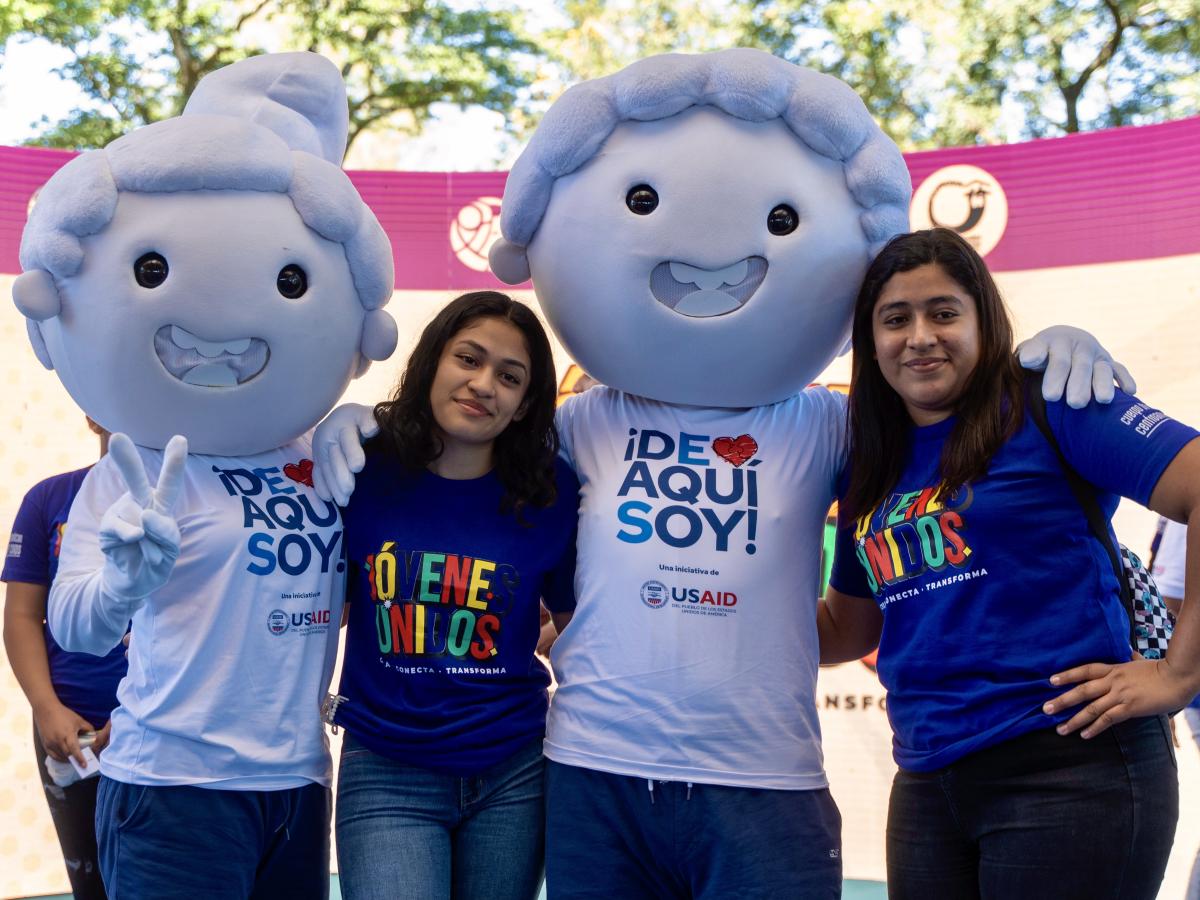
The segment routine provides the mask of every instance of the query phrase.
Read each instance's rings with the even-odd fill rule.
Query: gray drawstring
[[[648,789],[652,806],[655,802],[654,795],[654,786],[653,779],[648,779]]]
[[[686,800],[690,802],[693,785],[694,784],[688,781],[687,786]]]

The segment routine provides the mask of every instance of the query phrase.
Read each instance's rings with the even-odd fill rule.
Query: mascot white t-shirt
[[[331,781],[331,767],[317,702],[332,672],[344,590],[340,516],[334,504],[318,499],[312,489],[310,449],[307,439],[256,456],[231,458],[193,454],[188,457],[175,513],[183,540],[180,556],[169,581],[133,614],[130,670],[118,689],[111,746],[100,756],[103,773],[128,784],[191,785],[232,789],[275,790]],[[101,517],[126,489],[111,455],[105,457],[90,471],[72,507],[59,566],[60,591],[55,624],[77,644],[112,646],[114,634],[81,634],[88,617],[68,618],[77,585],[104,564],[96,535]],[[157,477],[163,452],[138,449],[148,473]],[[125,627],[118,621],[116,639]]]
[[[845,398],[822,389],[809,389],[783,402],[741,410],[673,406],[599,386],[565,403],[557,417],[562,445],[582,484],[578,557],[577,612],[552,652],[559,684],[550,713],[545,753],[556,762],[653,779],[780,789],[814,789],[826,786],[814,694],[819,654],[814,626],[822,529],[844,460]]]

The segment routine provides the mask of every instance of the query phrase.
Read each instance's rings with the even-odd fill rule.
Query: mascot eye
[[[785,235],[794,231],[798,227],[799,217],[795,210],[787,204],[780,204],[773,208],[769,214],[767,223],[770,233],[776,235]]]
[[[277,289],[282,296],[288,299],[297,299],[306,293],[308,285],[305,271],[299,266],[295,264],[289,264],[282,268],[277,277]]]
[[[649,215],[657,208],[659,201],[656,191],[650,186],[646,184],[640,184],[630,189],[626,198],[626,205],[632,212],[638,215]]]
[[[157,287],[164,283],[168,275],[169,268],[166,260],[160,253],[150,252],[139,257],[133,265],[136,283],[145,288],[152,289]]]

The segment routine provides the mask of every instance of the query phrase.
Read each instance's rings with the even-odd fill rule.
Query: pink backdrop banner
[[[913,213],[937,205],[922,198],[921,183],[947,166],[969,165],[983,171],[988,222],[994,229],[999,192],[1007,199],[1007,222],[994,235],[986,259],[996,271],[1046,268],[1200,253],[1200,124],[1200,117],[1165,124],[1103,131],[1013,145],[947,149],[906,155],[918,199]],[[498,230],[498,206],[507,173],[465,173],[361,171],[349,175],[390,236],[396,260],[397,290],[457,290],[492,287],[499,283],[485,270],[486,249]],[[65,150],[0,147],[0,272],[19,273],[18,246],[31,197],[44,181],[75,154]],[[946,190],[970,190],[961,171]],[[944,194],[951,209],[968,201]]]

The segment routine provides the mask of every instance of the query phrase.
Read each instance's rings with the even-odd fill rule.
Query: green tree
[[[858,0],[743,0],[748,16],[747,41],[789,59],[829,71],[856,86],[886,131],[905,147],[941,146],[1069,133],[1093,128],[1155,121],[1200,113],[1200,0],[928,0],[892,0],[883,4]],[[1008,134],[1007,121],[1016,118],[1020,123],[1018,134]]]
[[[523,103],[536,71],[538,48],[525,34],[521,14],[513,9],[473,10],[442,0],[410,0],[400,3],[377,0],[241,0],[221,3],[216,0],[11,0],[0,16],[0,40],[39,37],[67,50],[71,58],[58,72],[78,85],[90,102],[59,122],[50,122],[34,143],[82,148],[100,146],[135,127],[179,113],[203,75],[246,56],[272,49],[311,49],[329,56],[341,66],[349,94],[350,142],[366,129],[387,127],[415,131],[429,118],[431,105],[441,102],[480,106],[506,113]]]
[[[747,12],[735,5],[702,0],[560,0],[559,9],[566,21],[565,25],[547,30],[543,38],[561,69],[561,80],[567,83],[606,75],[645,56],[672,51],[699,52],[737,45],[748,24]]]

